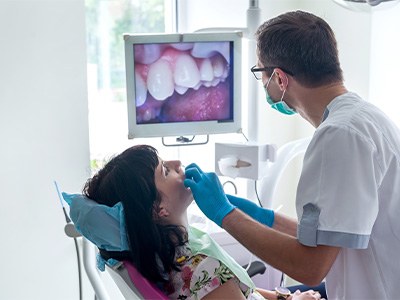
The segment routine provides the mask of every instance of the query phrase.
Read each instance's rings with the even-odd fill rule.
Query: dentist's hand
[[[272,227],[274,222],[274,211],[269,209],[266,209],[259,206],[253,202],[249,200],[241,198],[231,195],[227,194],[226,196],[231,204],[237,207],[251,217],[261,223],[270,227]]]
[[[184,185],[190,188],[197,204],[206,216],[221,227],[223,218],[235,208],[228,200],[223,190],[223,188],[216,174],[214,173],[205,173],[195,164],[191,164],[185,168],[185,174],[186,178],[184,181]]]

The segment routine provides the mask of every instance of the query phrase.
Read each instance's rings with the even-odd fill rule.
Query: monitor
[[[146,137],[158,137],[209,134],[241,132],[241,68],[242,38],[242,32],[215,32],[213,33],[163,34],[124,34],[127,89],[127,97],[129,138]]]

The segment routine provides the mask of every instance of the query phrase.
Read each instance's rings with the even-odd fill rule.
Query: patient
[[[131,261],[140,273],[149,280],[157,284],[170,299],[265,299],[277,299],[275,292],[260,289],[256,289],[244,269],[235,263],[233,259],[217,246],[213,247],[206,247],[201,241],[212,241],[208,235],[188,226],[186,210],[193,199],[191,191],[183,185],[185,177],[180,161],[163,161],[153,147],[145,145],[131,147],[112,159],[92,178],[87,181],[83,191],[84,195],[98,203],[111,207],[120,202],[123,208],[128,249],[122,252],[107,251],[101,250],[102,255],[121,260]],[[311,290],[303,293],[297,291],[287,299],[320,299],[320,294]]]

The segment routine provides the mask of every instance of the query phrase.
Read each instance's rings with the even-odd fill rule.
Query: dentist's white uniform
[[[329,299],[400,299],[400,131],[380,110],[353,93],[347,93],[334,99],[328,106],[324,115],[324,120],[317,129],[305,155],[303,169],[297,192],[298,238],[301,243],[308,246],[325,245],[343,247],[326,278],[326,286]]]

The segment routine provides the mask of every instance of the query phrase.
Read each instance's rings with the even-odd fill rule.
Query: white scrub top
[[[298,219],[298,238],[301,243],[308,246],[328,245],[342,248],[326,278],[326,286],[329,299],[400,299],[400,131],[379,109],[353,93],[347,93],[336,98],[328,105],[324,115],[324,120],[317,129],[305,154],[303,168],[298,187],[296,204]]]

